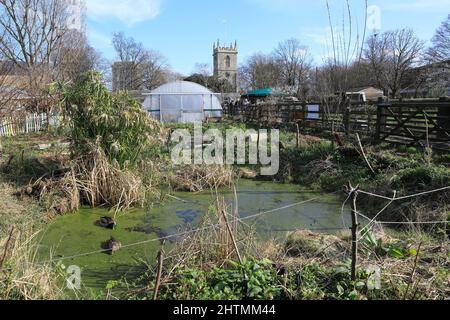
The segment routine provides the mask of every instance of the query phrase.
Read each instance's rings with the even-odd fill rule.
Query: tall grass
[[[37,244],[38,230],[41,223],[43,213],[36,205],[29,201],[24,200],[20,201],[12,196],[13,190],[12,186],[2,182],[0,194],[0,300],[9,299],[33,300],[40,299],[57,299],[62,297],[59,274],[47,264],[39,264],[37,261]]]
[[[9,242],[11,244],[7,247],[2,247],[5,258],[0,275],[0,299],[5,300],[54,300],[62,297],[62,281],[58,272],[48,264],[39,264],[36,257],[37,251],[36,238],[38,234],[33,229],[30,224],[21,229],[18,229],[13,235]]]

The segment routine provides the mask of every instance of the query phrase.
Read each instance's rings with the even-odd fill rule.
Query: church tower
[[[228,46],[221,46],[220,41],[216,41],[218,42],[213,44],[214,70],[214,76],[220,79],[225,79],[230,82],[234,92],[238,92],[238,53],[237,42]]]
[[[75,30],[85,34],[86,28],[85,23],[86,5],[85,0],[67,0],[68,13],[67,26],[70,30]]]

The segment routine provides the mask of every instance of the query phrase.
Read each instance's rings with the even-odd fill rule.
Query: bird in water
[[[110,251],[111,255],[112,255],[116,252],[120,250],[122,246],[121,242],[116,239],[117,238],[111,237],[106,243],[106,249]]]
[[[113,218],[109,217],[102,217],[98,222],[99,225],[104,228],[111,229],[115,229],[115,228],[117,225],[116,221]]]

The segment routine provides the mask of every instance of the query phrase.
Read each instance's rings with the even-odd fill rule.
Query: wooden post
[[[7,239],[5,244],[4,249],[2,256],[0,260],[0,270],[3,266],[3,264],[6,259],[6,258],[9,248],[10,243],[15,230],[15,226],[12,226],[9,233],[8,239]]]
[[[450,101],[448,101],[448,102],[438,107],[438,118],[437,123],[440,128],[443,128],[440,130],[438,130],[437,137],[441,139],[449,139],[450,131]]]
[[[387,118],[387,110],[388,106],[384,104],[379,104],[377,110],[377,119],[376,130],[376,134],[375,138],[377,142],[381,142],[381,138],[382,132],[386,128]]]
[[[352,225],[351,229],[352,233],[352,254],[351,273],[351,277],[352,281],[356,281],[357,277],[357,272],[358,250],[358,241],[357,237],[358,233],[358,221],[357,202],[357,198],[359,187],[354,188],[349,181],[347,188],[347,192],[351,199],[351,205],[352,213],[351,211],[352,221]]]
[[[296,148],[299,149],[300,147],[300,131],[299,124],[300,123],[296,122]]]
[[[345,134],[348,136],[350,133],[350,105],[348,105],[345,110],[344,117],[343,122],[344,120]]]
[[[164,248],[163,248],[159,251],[158,256],[158,266],[157,277],[153,294],[153,300],[157,300],[158,293],[161,282],[162,273],[163,269],[164,255]]]

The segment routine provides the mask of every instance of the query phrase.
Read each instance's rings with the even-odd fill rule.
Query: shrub
[[[127,93],[112,95],[103,83],[100,73],[88,72],[77,83],[69,87],[60,86],[63,99],[63,107],[68,125],[75,153],[79,155],[87,154],[86,146],[94,144],[100,146],[111,162],[114,158],[122,168],[126,163],[133,165],[137,163],[143,149],[157,142],[159,125],[155,121],[151,120],[148,114],[142,110],[138,102],[130,97]]]
[[[427,165],[423,165],[415,168],[406,169],[399,172],[398,176],[393,183],[393,188],[403,188],[407,190],[423,189],[434,186],[444,186],[449,184],[450,178],[450,170],[444,167],[432,166]]]
[[[266,259],[260,261],[244,259],[243,264],[232,261],[228,261],[228,267],[221,268],[216,267],[209,271],[198,269],[186,269],[178,271],[174,278],[178,286],[173,286],[163,294],[163,299],[214,300],[240,300],[244,299],[257,300],[272,300],[280,294],[280,290],[278,286],[278,278],[272,262]]]

